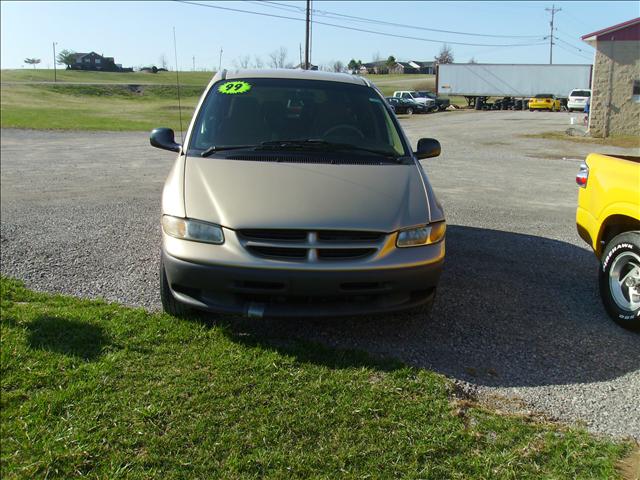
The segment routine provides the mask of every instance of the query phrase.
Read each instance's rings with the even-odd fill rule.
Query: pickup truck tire
[[[175,317],[182,318],[186,316],[190,313],[189,307],[177,300],[171,291],[166,275],[162,259],[160,262],[160,293],[161,301],[164,312],[169,314]]]
[[[605,309],[614,321],[623,327],[632,330],[640,330],[640,231],[632,231],[620,234],[613,238],[606,246],[602,256],[599,274],[599,281],[600,293]]]
[[[412,115],[414,113],[413,108],[409,107],[408,109],[407,107],[406,114],[408,115]]]

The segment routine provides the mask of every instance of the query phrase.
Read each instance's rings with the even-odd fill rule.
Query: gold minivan
[[[445,255],[445,217],[419,160],[441,154],[439,141],[423,137],[413,151],[395,116],[380,92],[366,79],[356,76],[313,71],[280,69],[229,72],[221,71],[213,78],[201,98],[182,145],[176,143],[172,129],[155,128],[150,139],[152,146],[179,152],[162,194],[162,239],[160,290],[164,311],[181,316],[191,308],[252,316],[335,316],[393,311],[432,304]]]

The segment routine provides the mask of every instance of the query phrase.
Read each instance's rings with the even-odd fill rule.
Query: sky
[[[253,64],[257,55],[266,66],[269,62],[269,53],[284,46],[287,50],[289,63],[298,64],[305,36],[304,1],[218,1],[192,0],[203,5],[292,17],[298,20],[269,17],[173,1],[113,2],[91,1],[52,2],[0,1],[0,68],[32,68],[24,64],[24,58],[41,58],[40,68],[53,68],[53,42],[57,43],[56,48],[84,52],[94,51],[112,57],[125,67],[160,65],[163,57],[171,68],[175,68],[173,28],[176,32],[179,70],[211,70],[217,69],[222,48],[222,67],[231,68],[238,67],[242,58],[249,55]],[[346,64],[352,58],[368,62],[378,56],[385,59],[391,54],[398,60],[432,60],[445,42],[451,46],[456,62],[467,62],[472,58],[481,63],[549,63],[549,26],[551,2],[471,2],[327,1],[313,0],[312,6],[316,11],[313,16],[311,61],[318,65],[332,65],[337,59]],[[578,1],[554,3],[560,10],[555,16],[555,34],[559,39],[553,49],[553,63],[593,63],[593,49],[579,39],[583,35],[640,16],[639,2]],[[409,38],[398,38],[354,30],[370,30]],[[362,18],[404,25],[400,26],[361,21]],[[468,34],[448,33],[426,29],[446,30]],[[333,14],[348,15],[359,19],[339,17]],[[345,29],[320,23],[340,24]]]

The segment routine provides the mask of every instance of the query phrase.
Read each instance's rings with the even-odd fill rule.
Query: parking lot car
[[[587,89],[575,89],[570,92],[568,99],[567,107],[570,112],[575,110],[580,111],[584,111],[586,103],[590,98],[591,94],[591,90]]]
[[[528,103],[528,107],[530,111],[539,110],[560,111],[562,106],[561,100],[555,97],[557,96],[550,94],[539,94],[534,97],[530,99]]]
[[[428,111],[436,111],[437,109],[436,101],[430,97],[420,95],[417,91],[395,91],[392,96],[396,98],[401,98],[407,100],[412,100],[418,103],[424,104],[427,107]]]
[[[429,110],[426,105],[417,102],[411,99],[407,99],[392,97],[386,97],[386,99],[393,108],[394,112],[398,114],[406,114],[410,115],[414,113],[427,113]]]
[[[580,188],[576,216],[577,229],[581,238],[591,246],[600,261],[599,278],[600,293],[605,308],[612,319],[625,328],[640,329],[640,157],[624,156],[614,156],[591,153],[581,166],[576,181]]]
[[[445,255],[445,216],[419,160],[440,155],[440,144],[434,139],[422,138],[414,151],[381,93],[368,80],[355,76],[314,71],[283,70],[223,71],[215,75],[201,98],[182,145],[175,142],[173,131],[164,127],[151,132],[151,145],[179,153],[165,184],[162,199],[162,239],[160,291],[164,311],[180,316],[191,308],[256,316],[328,316],[385,312],[432,304]]]
[[[435,93],[427,91],[417,91],[417,96],[427,98],[434,100],[436,109],[435,107],[434,111],[438,110],[441,111],[447,110],[445,109],[450,106],[450,98],[440,97],[435,94]]]

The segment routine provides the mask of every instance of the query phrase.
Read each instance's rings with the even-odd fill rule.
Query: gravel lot
[[[443,146],[443,156],[423,161],[438,196],[445,207],[448,223],[447,262],[432,315],[403,314],[363,318],[313,320],[265,320],[229,319],[234,329],[252,334],[281,338],[304,338],[340,347],[364,349],[375,354],[396,357],[416,366],[432,369],[458,380],[467,391],[487,399],[497,394],[516,400],[507,403],[565,421],[582,423],[591,431],[640,439],[640,335],[624,331],[608,319],[600,303],[596,285],[597,260],[576,234],[574,219],[576,196],[575,175],[579,162],[594,147],[570,142],[522,138],[522,134],[566,129],[569,124],[568,113],[468,112],[458,111],[402,119],[405,129],[414,142],[423,135],[438,138]],[[2,130],[1,272],[22,279],[33,289],[104,298],[151,309],[158,309],[157,275],[160,191],[175,155],[150,148],[146,133],[87,133]],[[598,150],[639,155],[637,151],[605,147]]]

